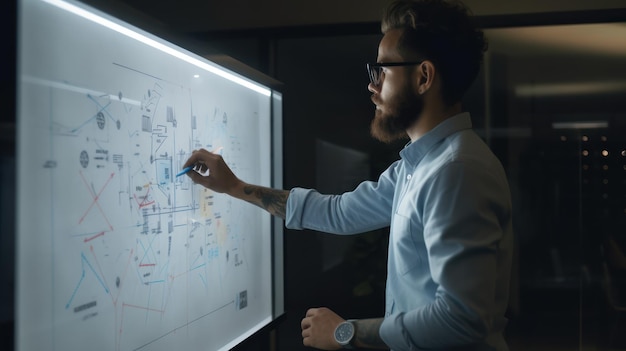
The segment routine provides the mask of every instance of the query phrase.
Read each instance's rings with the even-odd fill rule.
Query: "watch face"
[[[335,330],[335,338],[338,343],[342,345],[345,345],[349,343],[352,338],[354,334],[354,326],[352,323],[348,322],[342,322]]]

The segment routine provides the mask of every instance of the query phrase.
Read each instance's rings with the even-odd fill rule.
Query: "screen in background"
[[[192,184],[187,176],[176,177],[192,150],[202,148],[222,154],[235,173],[244,181],[267,186],[280,186],[280,157],[272,157],[272,152],[280,152],[280,94],[268,88],[78,2],[26,0],[18,2],[18,46],[16,278],[16,345],[18,350],[228,350],[272,321],[282,307],[282,293],[274,288],[275,283],[282,287],[282,266],[273,276],[273,249],[281,248],[282,226],[259,208]]]

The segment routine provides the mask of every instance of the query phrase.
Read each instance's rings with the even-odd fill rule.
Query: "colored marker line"
[[[163,283],[166,281],[162,279],[161,280],[157,280],[146,282],[149,284],[159,283]]]
[[[90,241],[96,238],[104,235],[104,231],[96,235],[88,238],[85,238],[84,241],[85,243]]]
[[[70,298],[65,307],[67,309],[69,308],[72,302],[75,297],[78,290],[85,276],[85,272],[83,268],[81,276],[78,283],[75,288]]]
[[[203,275],[199,273],[200,278],[206,289],[207,286],[207,284],[206,280]]]
[[[204,264],[201,264],[197,266],[190,269],[190,271],[203,267],[207,264],[206,263],[202,263]]]
[[[85,255],[81,251],[81,256],[85,263],[87,263],[88,266],[94,274],[104,289],[105,289],[106,293],[109,293],[109,289],[108,288],[100,276],[96,271],[91,264],[87,259]]]
[[[176,173],[176,177],[182,176],[183,175],[187,173],[193,169],[195,167],[193,166],[189,166],[187,167],[186,167],[177,174]]]

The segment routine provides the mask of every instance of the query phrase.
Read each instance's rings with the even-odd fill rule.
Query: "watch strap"
[[[349,319],[346,321],[352,324],[354,329],[354,333],[353,336],[349,342],[349,343],[344,346],[345,349],[353,349],[355,348],[354,343],[356,338],[357,332],[357,330],[356,319]]]

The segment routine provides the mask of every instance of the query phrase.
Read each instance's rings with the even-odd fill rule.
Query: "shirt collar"
[[[469,112],[464,112],[446,119],[424,135],[414,142],[408,142],[400,152],[400,157],[414,167],[418,164],[431,147],[451,135],[459,131],[472,128],[471,120]]]

